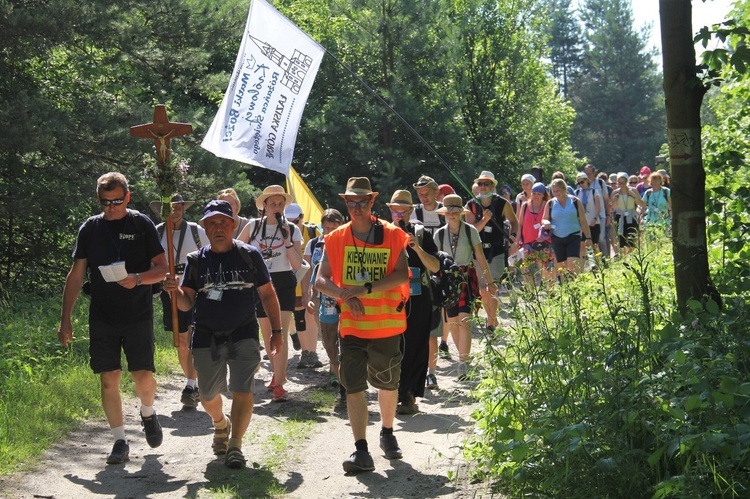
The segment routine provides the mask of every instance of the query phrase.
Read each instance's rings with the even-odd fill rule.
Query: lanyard
[[[365,272],[364,261],[364,256],[367,244],[373,229],[374,225],[375,224],[371,224],[371,226],[364,241],[364,244],[362,249],[362,253],[360,253],[356,243],[357,239],[354,234],[353,229],[350,225],[350,227],[353,243],[360,265],[360,270],[363,274]]]

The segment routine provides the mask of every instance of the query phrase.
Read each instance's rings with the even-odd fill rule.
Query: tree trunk
[[[663,63],[664,86],[671,174],[673,222],[673,253],[675,272],[675,283],[678,306],[682,315],[688,310],[687,303],[690,299],[703,300],[710,297],[720,304],[720,297],[710,278],[707,254],[705,200],[705,173],[702,162],[700,108],[706,89],[696,77],[696,61],[693,39],[691,0],[659,0]]]

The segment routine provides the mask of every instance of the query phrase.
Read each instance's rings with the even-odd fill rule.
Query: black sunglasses
[[[103,206],[107,206],[114,205],[118,206],[124,203],[125,201],[125,197],[118,199],[107,200],[109,199],[99,199],[100,204]]]
[[[491,186],[494,185],[490,182],[477,182],[477,186],[484,187]]]

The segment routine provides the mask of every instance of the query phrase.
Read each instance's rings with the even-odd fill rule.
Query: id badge
[[[207,298],[211,300],[217,301],[221,301],[222,297],[223,291],[215,288],[211,289],[207,292]]]
[[[358,282],[367,282],[371,281],[369,272],[365,271],[364,272],[360,272],[355,274],[355,281]]]
[[[539,223],[535,223],[533,227],[536,231],[537,230],[541,228],[541,224]]]
[[[493,228],[492,227],[489,223],[484,227],[483,231],[489,233],[491,233]]]
[[[327,307],[323,307],[323,315],[329,316],[333,316],[337,314],[337,310],[335,306],[325,306]]]

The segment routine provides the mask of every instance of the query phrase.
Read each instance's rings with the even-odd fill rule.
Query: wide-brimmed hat
[[[476,183],[483,180],[488,180],[492,182],[495,187],[498,183],[493,173],[489,171],[482,171],[479,176],[475,180],[474,178],[474,183]]]
[[[418,189],[428,187],[433,189],[437,191],[439,187],[436,181],[432,178],[426,175],[421,175],[417,182],[413,184],[413,188]]]
[[[456,194],[449,194],[444,197],[442,202],[443,206],[437,209],[436,213],[443,215],[448,213],[459,212],[462,214],[467,214],[471,212],[464,208],[462,200],[460,196]]]
[[[265,202],[269,197],[276,196],[282,196],[285,200],[285,204],[289,204],[293,199],[291,195],[285,192],[284,186],[276,185],[272,185],[265,188],[260,196],[256,200],[256,208],[259,210],[264,210],[264,206]]]
[[[185,201],[180,194],[175,194],[172,198],[171,203],[174,204],[178,203],[183,204],[185,211],[195,203],[195,201]],[[150,210],[158,216],[161,216],[162,202],[160,201],[153,201],[149,203]]]
[[[349,196],[363,196],[368,195],[377,196],[378,193],[372,191],[370,181],[367,177],[352,177],[348,179],[345,192],[338,195],[342,197]]]
[[[221,215],[226,217],[236,223],[234,220],[233,210],[231,206],[227,201],[221,200],[213,200],[208,202],[204,209],[203,216],[198,223],[202,226],[204,226],[204,221],[209,218],[216,215]]]
[[[406,190],[396,190],[392,196],[391,202],[386,204],[389,208],[394,207],[404,207],[413,208],[413,203],[412,196],[410,192]]]

